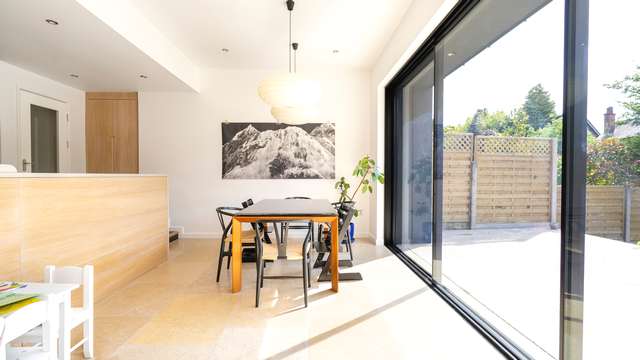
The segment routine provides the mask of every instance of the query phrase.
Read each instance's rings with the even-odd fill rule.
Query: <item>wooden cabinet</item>
[[[88,173],[139,173],[138,158],[138,102],[137,93],[116,93],[96,92],[86,94],[86,109],[85,122],[86,144],[86,168]]]

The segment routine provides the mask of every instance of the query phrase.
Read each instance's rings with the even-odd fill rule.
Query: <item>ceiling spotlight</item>
[[[59,25],[59,22],[52,19],[48,19],[44,20],[49,24],[52,25]]]
[[[452,57],[456,55],[456,53],[454,52],[451,52],[447,53],[448,58],[449,57]]]
[[[79,78],[79,75],[77,74],[70,74],[69,76],[73,78]]]
[[[139,77],[143,79],[148,79],[148,76],[143,74],[139,75]]]
[[[220,50],[224,53],[228,53],[229,51],[229,49],[227,48],[223,48]]]
[[[335,54],[339,53],[339,50],[337,49],[335,49],[331,51],[333,52],[331,53]]]

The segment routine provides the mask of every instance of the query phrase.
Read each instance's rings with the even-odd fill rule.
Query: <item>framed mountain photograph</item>
[[[258,122],[254,123],[222,123],[222,179],[335,179],[335,125],[330,123],[311,123],[296,125]]]

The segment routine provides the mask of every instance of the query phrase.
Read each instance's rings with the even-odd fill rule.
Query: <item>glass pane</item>
[[[589,21],[588,126],[596,128],[601,136],[589,132],[587,142],[587,216],[585,244],[585,273],[583,354],[585,359],[623,359],[640,358],[640,349],[638,345],[638,331],[640,327],[640,312],[637,307],[640,302],[640,201],[640,48],[637,18],[640,13],[640,5],[637,1],[615,0],[590,0]]]
[[[436,59],[443,59],[443,124],[445,128],[443,171],[443,232],[442,283],[480,315],[535,359],[558,358],[560,267],[559,261],[560,241],[557,193],[560,182],[558,145],[562,130],[564,1],[486,0],[480,2],[443,41]]]
[[[58,173],[58,126],[57,111],[31,104],[31,160],[32,164],[31,168],[33,173]]]
[[[433,62],[432,61],[402,88],[402,112],[403,116],[401,126],[402,141],[400,179],[396,180],[400,182],[400,215],[397,219],[399,226],[400,235],[395,237],[398,247],[407,250],[426,266],[430,265],[431,251],[430,246],[431,242],[432,220],[432,148],[433,114],[434,72]]]

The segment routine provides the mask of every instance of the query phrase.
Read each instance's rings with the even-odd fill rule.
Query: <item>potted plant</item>
[[[339,193],[339,202],[349,201],[353,201],[358,193],[366,194],[367,193],[373,193],[373,185],[377,183],[384,184],[384,174],[376,165],[375,161],[369,155],[365,155],[358,162],[352,174],[355,178],[359,180],[357,187],[349,194],[351,187],[350,183],[342,176],[335,184],[335,188]],[[351,221],[349,230],[350,240],[353,242],[355,238],[354,235],[355,225]],[[354,216],[358,217],[361,211],[356,209]]]

